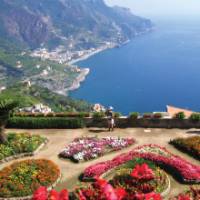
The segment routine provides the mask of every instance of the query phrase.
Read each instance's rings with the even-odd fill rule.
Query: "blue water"
[[[104,51],[84,61],[77,63],[77,65],[90,68],[90,73],[86,80],[79,89],[71,93],[72,97],[83,99],[93,103],[100,103],[106,106],[112,105],[116,110],[126,114],[133,111],[145,112],[158,111],[164,111],[167,105],[172,105],[195,110],[200,110],[200,20],[187,20],[175,21],[157,21],[155,31],[139,37],[135,39],[123,47]]]

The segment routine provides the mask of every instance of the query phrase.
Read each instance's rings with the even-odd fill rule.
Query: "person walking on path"
[[[114,119],[113,107],[110,106],[107,110],[106,113],[106,115],[108,119],[108,127],[109,131],[114,131],[115,122]]]

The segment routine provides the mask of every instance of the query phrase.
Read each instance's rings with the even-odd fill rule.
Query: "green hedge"
[[[80,117],[84,118],[85,117],[89,117],[90,115],[90,113],[84,112],[67,112],[51,113],[46,114],[42,113],[31,113],[21,112],[17,112],[19,113],[14,113],[13,116],[16,117],[60,117],[75,118]]]
[[[80,118],[76,118],[72,119],[60,117],[38,117],[37,118],[33,117],[12,117],[9,121],[7,127],[10,128],[15,128],[34,129],[48,129],[54,128],[58,129],[69,128],[69,129],[82,128],[84,127],[84,123],[82,119]]]

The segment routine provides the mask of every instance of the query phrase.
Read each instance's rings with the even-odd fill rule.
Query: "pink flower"
[[[47,188],[45,187],[41,187],[37,189],[34,194],[32,200],[47,200],[48,196]]]

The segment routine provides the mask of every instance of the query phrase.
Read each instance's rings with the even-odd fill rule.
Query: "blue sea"
[[[140,112],[165,111],[167,105],[173,105],[179,107],[191,109],[196,111],[200,111],[200,19],[195,20],[191,19],[183,20],[155,20],[155,29],[154,31],[138,37],[120,48],[110,49],[93,56],[86,60],[77,63],[78,66],[90,68],[90,73],[79,89],[70,93],[72,97],[86,100],[92,103],[100,103],[106,106],[113,106],[115,110],[127,114],[136,111]]]

